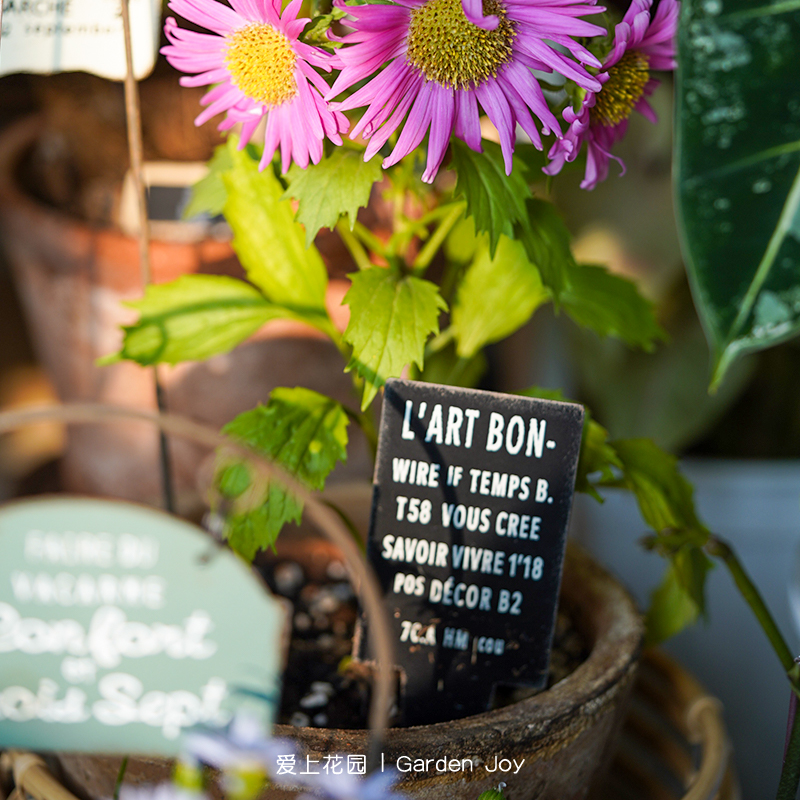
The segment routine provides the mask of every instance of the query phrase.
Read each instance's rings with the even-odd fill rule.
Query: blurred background
[[[708,395],[709,353],[688,289],[672,213],[671,156],[672,86],[664,82],[652,100],[661,120],[656,129],[637,115],[620,150],[629,172],[623,179],[614,173],[591,193],[579,190],[580,171],[564,173],[553,188],[575,240],[576,256],[585,263],[601,263],[636,280],[657,306],[660,321],[671,337],[652,354],[636,353],[617,343],[598,339],[545,309],[511,339],[491,349],[482,388],[513,392],[533,385],[562,388],[567,396],[585,402],[613,437],[648,437],[681,457],[695,488],[700,511],[711,530],[732,541],[796,651],[800,649],[800,561],[798,555],[800,508],[800,344],[790,342],[737,363],[716,395]],[[119,348],[119,326],[131,318],[119,302],[142,294],[126,179],[128,165],[122,85],[79,72],[52,76],[10,75],[0,79],[0,408],[56,400],[94,400],[153,407],[152,373],[128,362],[99,368],[95,360]],[[725,573],[717,569],[709,581],[708,619],[666,645],[723,703],[745,798],[773,795],[779,775],[789,692],[777,662]],[[160,58],[154,73],[141,84],[146,160],[162,165],[153,174],[154,270],[159,281],[190,271],[240,273],[221,221],[177,222],[196,172],[219,141],[213,125],[193,126],[201,90],[178,89],[177,74]],[[162,371],[169,409],[218,426],[266,398],[275,385],[304,385],[347,400],[352,389],[335,348],[303,327],[272,322],[233,354]],[[0,498],[61,489],[151,502],[158,496],[156,439],[138,429],[61,431],[57,426],[37,426],[0,440]],[[643,607],[661,576],[663,561],[637,545],[645,530],[631,497],[610,493],[604,505],[578,497],[571,532],[627,584]],[[175,450],[175,469],[181,510],[197,504],[196,465],[190,451]],[[371,479],[369,455],[362,442],[334,478],[341,482]],[[333,279],[331,304],[340,302],[349,268],[333,247],[324,250]]]

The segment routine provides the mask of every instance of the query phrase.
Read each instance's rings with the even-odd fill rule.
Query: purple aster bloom
[[[329,71],[338,64],[335,56],[298,40],[309,19],[297,17],[303,0],[292,0],[281,14],[281,0],[231,0],[231,8],[214,0],[170,0],[169,8],[191,22],[213,31],[207,34],[179,28],[174,17],[166,19],[165,32],[170,44],[161,51],[175,68],[194,75],[180,79],[183,86],[215,85],[200,102],[207,107],[194,122],[199,126],[219,113],[226,112],[226,117],[218,128],[226,131],[238,123],[242,125],[240,148],[245,146],[265,116],[266,126],[262,170],[270,161],[280,145],[283,172],[287,170],[293,160],[303,168],[322,159],[324,137],[341,145],[340,132],[346,132],[348,123],[344,115],[331,109],[323,97],[329,87],[314,68]]]
[[[398,140],[384,167],[392,166],[416,148],[429,131],[427,164],[422,180],[432,182],[442,162],[452,133],[474,150],[481,151],[480,106],[499,132],[506,172],[510,174],[517,123],[541,150],[541,136],[533,117],[538,118],[544,132],[562,133],[531,69],[560,73],[588,90],[599,90],[601,84],[577,62],[599,67],[601,62],[574,38],[606,33],[602,28],[579,18],[585,15],[601,12],[605,9],[579,0],[398,0],[393,4],[346,6],[335,0],[336,5],[349,13],[352,32],[340,38],[347,45],[338,49],[342,69],[328,97],[332,98],[362,80],[371,79],[337,106],[343,110],[368,106],[350,136],[369,138],[365,159],[371,158],[402,125]]]
[[[647,99],[660,82],[651,77],[651,71],[667,71],[675,68],[675,40],[680,4],[677,0],[661,0],[654,17],[650,17],[651,0],[633,0],[621,23],[616,26],[614,43],[597,77],[603,87],[598,91],[588,90],[577,113],[571,106],[565,109],[563,116],[569,127],[564,138],[555,142],[548,155],[551,161],[543,170],[550,175],[558,174],[565,162],[574,160],[583,144],[588,145],[585,175],[580,187],[589,190],[607,177],[610,159],[617,161],[625,173],[625,166],[621,159],[611,153],[611,148],[625,136],[631,111],[637,110],[653,123],[658,119]]]
[[[278,756],[285,754],[295,755],[294,745],[268,736],[262,723],[258,718],[240,710],[224,728],[206,728],[198,726],[185,734],[184,741],[184,754],[189,761],[202,763],[221,770],[247,766],[253,767],[257,765],[269,772],[277,772]]]

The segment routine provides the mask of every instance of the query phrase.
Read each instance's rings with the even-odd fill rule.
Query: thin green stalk
[[[386,258],[388,255],[385,244],[366,227],[357,220],[353,228],[353,232],[360,241],[369,249],[376,254]]]
[[[737,587],[761,626],[787,675],[794,690],[800,695],[800,665],[795,663],[794,657],[759,591],[745,571],[731,547],[721,539],[711,535],[706,546],[706,551],[723,562],[729,571]]]
[[[113,800],[119,800],[119,796],[120,792],[128,766],[129,757],[127,755],[123,757],[115,782],[113,793]]]
[[[450,326],[429,341],[426,347],[426,356],[437,352],[442,349],[454,339],[455,332],[452,326]]]
[[[776,800],[795,800],[800,782],[800,714],[797,714],[794,719],[787,749],[783,764]]]
[[[373,265],[370,260],[367,252],[361,243],[350,230],[346,221],[341,218],[335,227],[344,243],[360,270],[370,269]]]
[[[463,202],[454,206],[450,212],[442,221],[433,233],[417,256],[412,265],[413,271],[417,274],[422,274],[432,261],[447,236],[462,216],[466,206]]]
[[[456,363],[448,376],[448,384],[457,385],[470,362],[470,359],[465,357],[459,357]]]
[[[792,691],[800,697],[800,665],[795,659],[760,593],[744,569],[731,547],[721,539],[711,535],[706,545],[706,551],[723,562],[728,569],[737,587],[761,626],[788,677]],[[793,720],[791,732],[782,767],[780,780],[776,800],[795,800],[800,782],[800,715],[796,715]]]

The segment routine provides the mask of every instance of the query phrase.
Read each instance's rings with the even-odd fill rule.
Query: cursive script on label
[[[25,722],[36,719],[46,722],[66,724],[83,722],[92,717],[106,725],[116,726],[138,723],[160,728],[165,738],[176,739],[183,728],[202,723],[213,725],[225,724],[230,716],[220,708],[227,693],[225,680],[211,677],[198,694],[184,690],[171,691],[145,691],[142,682],[137,678],[126,673],[117,672],[106,675],[100,680],[98,688],[101,699],[89,705],[86,692],[76,687],[68,687],[59,699],[60,688],[56,682],[48,678],[40,679],[37,692],[21,686],[10,686],[0,691],[0,720],[6,719],[13,722]]]
[[[129,620],[123,610],[115,606],[102,606],[95,611],[87,629],[80,623],[71,619],[53,620],[49,621],[33,617],[22,617],[18,610],[9,604],[0,602],[0,653],[17,651],[33,655],[49,653],[68,656],[89,656],[101,668],[116,668],[124,658],[139,658],[163,654],[172,659],[208,659],[217,651],[217,644],[206,638],[214,625],[206,611],[195,610],[179,625],[158,622],[150,624]]]

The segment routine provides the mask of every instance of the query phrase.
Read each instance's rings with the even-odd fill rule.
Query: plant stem
[[[732,549],[727,543],[715,536],[711,536],[706,545],[706,551],[711,555],[722,560],[729,571],[737,587],[761,626],[787,675],[794,697],[790,707],[789,733],[776,800],[795,800],[800,782],[800,715],[792,715],[791,710],[796,707],[796,697],[800,695],[800,664],[795,659],[760,593],[746,572]]]
[[[384,243],[365,226],[361,223],[356,221],[353,228],[353,232],[360,241],[376,254],[385,258],[389,258]]]
[[[428,240],[414,261],[412,268],[416,274],[422,274],[429,265],[440,248],[449,233],[462,216],[465,208],[465,203],[459,203],[454,206],[450,212],[442,221]]]
[[[795,800],[800,782],[800,715],[796,715],[792,721],[790,736],[783,763],[776,800]]]
[[[346,221],[341,218],[335,227],[346,247],[352,256],[357,265],[360,270],[365,270],[374,266],[370,260],[367,252],[361,243],[350,230]]]
[[[122,760],[115,782],[113,793],[113,800],[119,800],[119,795],[127,769],[129,758],[126,754]]]
[[[452,326],[450,326],[429,341],[426,348],[426,355],[438,352],[453,340],[455,336],[455,332]]]
[[[795,660],[773,617],[766,605],[760,593],[747,574],[730,546],[719,538],[712,535],[706,545],[707,552],[723,561],[730,573],[737,587],[761,626],[786,673],[795,696],[800,694],[800,665]],[[796,715],[791,722],[791,731],[783,763],[777,796],[777,800],[795,800],[800,782],[800,715]]]
[[[757,588],[747,574],[730,546],[724,541],[715,536],[711,536],[706,545],[706,551],[723,562],[728,569],[737,587],[761,626],[786,673],[794,691],[800,693],[800,665],[795,663],[794,657]]]

